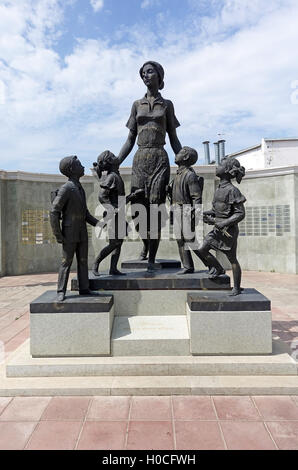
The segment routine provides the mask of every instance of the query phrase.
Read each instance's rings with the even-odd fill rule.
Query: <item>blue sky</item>
[[[177,131],[182,144],[195,147],[203,163],[202,141],[209,140],[212,144],[221,134],[226,140],[227,153],[259,143],[262,137],[297,137],[298,107],[295,91],[298,86],[297,29],[298,3],[294,0],[153,0],[0,0],[0,169],[56,173],[59,161],[64,155],[77,154],[88,169],[103,149],[111,149],[116,155],[125,141],[128,132],[125,126],[133,101],[141,97],[146,91],[138,73],[143,62],[151,59],[161,63],[165,70],[165,86],[162,95],[173,101],[177,117],[181,124]],[[134,150],[122,165],[129,166],[132,162]],[[174,161],[172,149],[167,145],[170,161]]]

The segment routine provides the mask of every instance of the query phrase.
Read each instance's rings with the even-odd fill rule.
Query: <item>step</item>
[[[186,315],[177,315],[170,318],[167,316],[154,315],[156,316],[115,316],[111,340],[111,354],[114,356],[167,356],[172,355],[185,356],[190,355],[189,333]]]
[[[5,373],[9,377],[77,377],[100,376],[212,376],[227,376],[272,375],[297,375],[297,363],[285,352],[276,351],[274,354],[266,356],[148,356],[93,357],[75,358],[33,358],[30,354],[30,342],[28,339],[8,360]]]
[[[135,260],[127,260],[122,262],[121,264],[121,268],[124,269],[129,269],[133,270],[137,269],[139,270],[143,270],[147,269],[148,263],[148,259],[144,260],[140,260],[139,259]],[[156,259],[155,262],[156,267],[160,269],[170,268],[171,269],[180,269],[181,267],[181,262],[177,260],[160,259]]]
[[[178,269],[166,269],[156,270],[153,274],[146,271],[127,271],[125,276],[108,275],[107,272],[102,272],[100,276],[96,276],[89,270],[89,281],[90,289],[95,290],[109,291],[126,290],[189,290],[195,291],[205,289],[209,290],[230,289],[230,278],[226,275],[220,275],[216,280],[208,279],[208,271],[198,271],[191,274],[181,275],[177,274],[182,271]],[[71,289],[74,291],[78,290],[78,286],[77,277],[74,277],[71,282]]]
[[[0,366],[0,396],[88,396],[111,395],[117,396],[130,395],[203,395],[298,395],[298,376],[199,376],[141,376],[89,377],[68,377],[6,378],[5,373],[5,366]]]

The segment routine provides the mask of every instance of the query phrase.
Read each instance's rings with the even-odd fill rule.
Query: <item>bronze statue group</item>
[[[147,271],[152,274],[155,270],[155,262],[162,228],[160,223],[154,238],[150,229],[151,223],[150,207],[153,203],[158,206],[164,204],[168,195],[173,206],[179,209],[186,205],[192,208],[190,215],[181,219],[180,229],[176,235],[179,253],[183,267],[181,274],[190,274],[194,272],[194,266],[189,246],[193,247],[195,235],[184,235],[194,232],[193,221],[196,208],[201,205],[204,182],[203,177],[198,177],[192,167],[196,163],[198,156],[196,150],[189,147],[182,147],[176,133],[176,128],[180,125],[175,115],[173,103],[163,98],[158,91],[164,87],[164,71],[161,65],[153,61],[148,61],[140,68],[140,75],[148,90],[143,98],[134,102],[127,125],[129,132],[128,137],[117,157],[109,151],[102,152],[93,166],[100,181],[99,201],[103,205],[114,209],[107,225],[109,244],[101,250],[94,262],[92,270],[95,276],[99,275],[98,270],[100,263],[110,254],[111,258],[109,275],[122,275],[117,266],[124,237],[127,232],[127,225],[124,220],[124,233],[119,234],[119,197],[126,203],[141,204],[147,215],[147,233],[142,233],[143,248],[139,259],[148,259]],[[100,222],[95,218],[87,210],[85,193],[79,181],[84,174],[84,168],[75,155],[61,159],[60,171],[69,179],[59,190],[52,203],[51,216],[51,224],[58,243],[62,243],[63,258],[60,266],[58,280],[58,301],[64,301],[70,269],[74,255],[76,253],[79,290],[80,295],[93,295],[89,289],[88,270],[88,242],[86,222],[94,226]],[[220,251],[225,254],[231,264],[234,283],[231,295],[241,295],[241,270],[236,254],[237,250],[238,224],[245,216],[244,202],[245,198],[231,181],[235,178],[239,185],[246,171],[235,158],[227,157],[222,159],[216,170],[216,175],[220,180],[214,196],[211,210],[203,212],[203,222],[214,226],[199,247],[192,250],[209,270],[208,276],[213,280],[226,272],[210,250]],[[119,166],[132,150],[137,139],[138,149],[133,160],[131,186],[131,193],[125,198],[124,184],[119,171]],[[169,158],[164,148],[167,133],[178,167],[177,173],[171,182]]]

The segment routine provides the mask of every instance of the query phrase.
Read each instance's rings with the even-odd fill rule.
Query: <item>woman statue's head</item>
[[[154,81],[154,77],[157,77],[158,81],[158,89],[161,89],[160,90],[164,88],[164,70],[162,66],[158,63],[153,61],[148,61],[143,64],[144,65],[140,68],[139,73],[146,86],[150,86]]]

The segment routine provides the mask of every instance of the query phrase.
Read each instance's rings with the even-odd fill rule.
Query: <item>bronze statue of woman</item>
[[[176,133],[176,128],[180,125],[175,115],[173,103],[169,100],[164,99],[159,92],[164,86],[164,69],[158,62],[148,61],[141,68],[139,72],[142,79],[147,88],[147,92],[143,98],[138,100],[133,103],[130,117],[126,125],[129,130],[128,137],[119,154],[118,158],[120,165],[131,151],[137,139],[138,149],[133,159],[131,189],[132,193],[140,189],[144,190],[134,202],[145,206],[147,213],[147,237],[143,236],[143,248],[140,258],[146,260],[149,253],[148,266],[148,271],[153,272],[156,255],[160,240],[160,226],[157,237],[150,237],[150,203],[159,205],[165,202],[166,194],[166,187],[169,181],[170,173],[170,167],[167,153],[164,148],[166,133],[168,133],[171,146],[176,155],[182,147]]]

